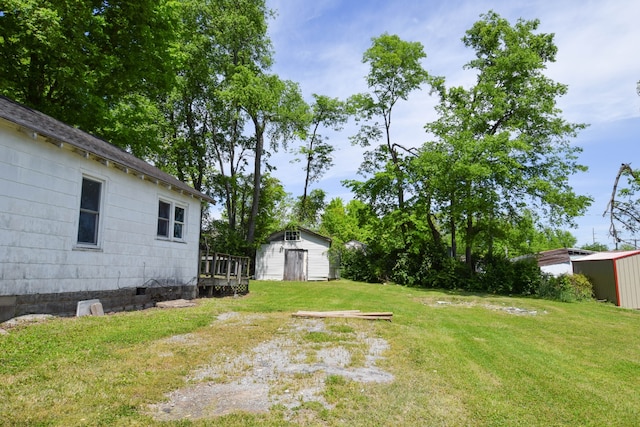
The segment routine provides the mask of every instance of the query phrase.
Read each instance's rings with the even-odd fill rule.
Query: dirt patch
[[[13,318],[2,323],[0,323],[0,334],[7,334],[9,329],[15,328],[15,327],[44,322],[55,318],[55,316],[48,314],[32,314],[28,315],[25,315]]]
[[[535,316],[539,314],[547,314],[546,311],[539,312],[536,310],[532,310],[513,306],[501,305],[486,303],[482,303],[474,301],[457,301],[435,300],[424,300],[423,303],[432,307],[445,307],[454,306],[473,307],[478,306],[495,311],[502,311],[516,315]]]
[[[388,344],[384,339],[369,337],[366,333],[353,331],[335,331],[328,327],[324,319],[293,319],[272,339],[262,343],[238,357],[204,367],[194,372],[187,380],[187,386],[169,393],[165,402],[150,405],[149,412],[156,419],[162,421],[209,418],[240,411],[255,413],[266,413],[275,405],[284,409],[287,417],[293,417],[298,409],[306,402],[316,402],[328,409],[333,408],[323,397],[326,379],[330,376],[339,376],[362,383],[387,383],[393,381],[393,376],[377,367],[375,362],[382,358]],[[218,322],[242,322],[244,316],[237,313],[228,313],[218,317]]]

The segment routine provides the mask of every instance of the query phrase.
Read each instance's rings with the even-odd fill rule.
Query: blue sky
[[[275,63],[272,71],[282,78],[298,82],[307,101],[315,93],[344,99],[352,94],[367,91],[365,79],[368,69],[361,61],[363,52],[371,46],[371,38],[386,32],[399,35],[403,40],[422,42],[427,56],[422,65],[432,74],[444,76],[448,85],[473,85],[475,75],[462,67],[475,53],[464,46],[461,40],[464,34],[483,14],[492,9],[513,24],[520,18],[541,20],[539,32],[554,33],[558,51],[556,62],[548,65],[547,76],[569,86],[569,93],[558,101],[563,115],[568,121],[590,124],[573,142],[584,150],[579,161],[589,167],[589,172],[572,177],[571,182],[576,192],[593,196],[594,203],[585,216],[577,219],[578,228],[569,230],[578,238],[578,246],[595,241],[613,246],[608,234],[609,222],[603,215],[615,176],[622,161],[640,168],[640,98],[636,93],[636,83],[640,78],[640,23],[640,0],[533,0],[524,2],[513,0],[314,0],[267,0],[267,5],[278,13],[270,23],[269,30],[275,52]],[[420,146],[427,138],[423,125],[437,118],[433,109],[437,99],[424,90],[412,95],[408,101],[398,105],[394,111],[392,139],[409,146]],[[339,197],[349,201],[353,196],[339,183],[345,179],[360,179],[356,172],[361,162],[363,149],[351,146],[347,138],[355,132],[355,127],[347,126],[342,132],[331,134],[331,142],[337,147],[335,165],[314,188],[321,188],[328,193],[328,198]],[[274,174],[294,197],[302,194],[303,175],[300,163],[290,163],[291,155],[281,151],[270,159],[278,167]]]

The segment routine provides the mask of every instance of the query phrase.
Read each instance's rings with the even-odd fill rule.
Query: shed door
[[[284,275],[283,280],[288,281],[306,281],[306,250],[296,249],[287,249],[285,252],[285,256]]]

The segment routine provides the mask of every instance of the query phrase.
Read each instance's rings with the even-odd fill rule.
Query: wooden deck
[[[250,257],[235,256],[227,254],[214,253],[212,254],[201,254],[200,261],[200,269],[198,283],[198,296],[202,297],[246,295],[249,291],[249,283]]]

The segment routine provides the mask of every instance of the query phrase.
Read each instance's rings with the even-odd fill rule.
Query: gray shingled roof
[[[80,150],[123,167],[160,182],[176,190],[181,191],[212,203],[214,202],[212,198],[196,190],[183,182],[125,151],[107,142],[81,130],[70,126],[45,114],[22,105],[5,97],[0,96],[0,117],[21,127],[37,133],[57,142],[70,145]]]

